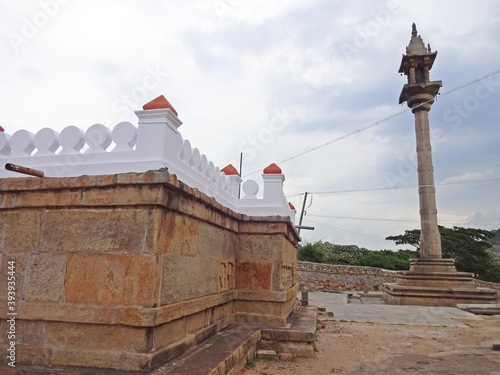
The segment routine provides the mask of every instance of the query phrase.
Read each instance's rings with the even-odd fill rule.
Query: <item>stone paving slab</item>
[[[326,310],[334,313],[334,317],[329,317],[328,320],[339,321],[368,322],[392,324],[418,324],[440,326],[444,326],[467,327],[468,326],[452,318],[463,318],[481,320],[482,318],[474,314],[452,307],[412,306],[404,306],[396,305],[347,303],[347,293],[309,292],[309,306],[326,307]]]

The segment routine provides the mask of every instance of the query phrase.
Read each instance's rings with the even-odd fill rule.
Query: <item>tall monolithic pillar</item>
[[[420,258],[410,261],[410,270],[399,272],[396,283],[384,283],[383,300],[389,304],[410,305],[455,306],[459,303],[496,303],[496,291],[484,288],[476,288],[472,273],[457,272],[454,263],[454,259],[442,259],[441,239],[437,222],[437,215],[430,134],[429,119],[428,114],[442,84],[441,81],[430,81],[429,73],[438,52],[431,52],[430,45],[425,46],[423,40],[417,33],[415,24],[413,24],[410,42],[402,59],[399,73],[404,73],[408,79],[400,94],[399,103],[406,102],[415,118],[416,144],[421,228],[420,249]]]
[[[438,259],[442,258],[441,240],[438,228],[431,146],[428,113],[441,85],[441,81],[430,81],[429,74],[436,56],[438,52],[431,52],[430,45],[426,48],[421,37],[417,33],[415,24],[413,24],[411,40],[403,57],[399,71],[408,76],[408,83],[404,85],[400,97],[400,103],[407,102],[415,117],[416,144],[420,209],[421,233],[421,240],[420,247],[422,259]]]

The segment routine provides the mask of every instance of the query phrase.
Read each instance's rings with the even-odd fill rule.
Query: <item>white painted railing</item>
[[[128,122],[120,122],[112,130],[101,124],[92,125],[86,132],[74,126],[68,126],[59,133],[51,128],[44,128],[34,134],[26,130],[20,130],[11,135],[0,131],[0,178],[27,176],[2,169],[7,162],[43,171],[46,177],[67,177],[85,175],[98,175],[148,171],[167,167],[169,172],[176,175],[179,180],[213,197],[221,204],[237,212],[252,215],[266,216],[273,215],[289,216],[294,223],[295,210],[291,209],[283,193],[284,174],[262,174],[264,189],[262,198],[257,198],[258,183],[248,179],[242,186],[242,199],[238,198],[241,180],[239,175],[226,175],[196,148],[193,148],[188,140],[183,140],[178,128],[182,123],[170,108],[161,109],[141,110],[135,112],[139,119],[138,128]]]

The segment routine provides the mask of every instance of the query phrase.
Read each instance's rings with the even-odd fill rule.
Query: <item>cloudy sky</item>
[[[285,193],[299,210],[305,191],[312,193],[303,224],[317,227],[314,231],[302,231],[305,241],[321,240],[376,249],[395,248],[385,237],[419,227],[413,114],[397,102],[405,79],[398,74],[399,63],[411,36],[411,23],[416,22],[419,34],[438,54],[430,79],[443,81],[442,93],[430,111],[439,224],[493,229],[500,228],[500,72],[500,35],[500,2],[494,0],[470,1],[418,1],[253,0],[155,1],[121,0],[0,0],[0,123],[10,135],[21,128],[35,132],[45,126],[61,131],[65,126],[76,125],[83,129],[100,122],[110,127],[123,120],[138,123],[133,111],[163,93],[178,111],[183,136],[222,169],[228,162],[236,166],[243,151],[243,177],[260,180],[260,171],[274,161],[280,165],[286,175]]]

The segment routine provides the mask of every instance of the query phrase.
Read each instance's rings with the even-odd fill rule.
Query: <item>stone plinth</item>
[[[482,288],[477,288],[474,283],[473,274],[465,272],[457,272],[455,268],[453,259],[417,259],[411,261],[410,270],[399,272],[396,283],[388,283],[384,284],[383,297],[384,302],[388,304],[403,305],[446,306],[456,306],[456,304],[469,303],[496,303],[497,299],[497,291],[492,289]]]
[[[16,262],[16,363],[20,365],[55,366],[72,366],[115,369],[121,371],[149,371],[189,350],[238,320],[268,327],[285,327],[296,306],[297,279],[296,274],[296,247],[298,236],[289,217],[255,217],[239,214],[221,205],[214,199],[184,184],[164,169],[140,173],[62,178],[22,178],[0,179],[0,273],[7,275],[9,262]],[[5,320],[0,320],[0,350],[5,353],[10,344],[6,333],[9,328]],[[0,314],[6,318],[8,310],[6,283],[0,283]],[[0,363],[5,363],[7,356],[1,356]]]

